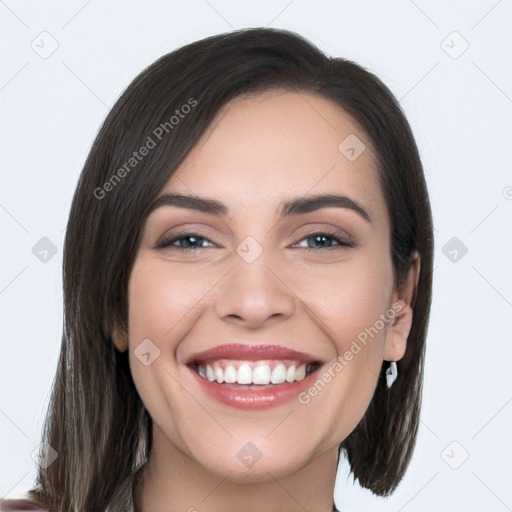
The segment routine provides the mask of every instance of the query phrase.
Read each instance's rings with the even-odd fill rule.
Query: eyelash
[[[156,245],[155,249],[172,248],[173,250],[184,251],[196,251],[199,249],[205,249],[209,247],[187,247],[171,246],[175,242],[184,239],[188,237],[192,237],[212,243],[207,237],[195,232],[182,232],[164,239]],[[322,249],[327,250],[334,250],[337,248],[352,248],[356,246],[354,242],[335,236],[335,232],[315,231],[304,236],[300,241],[319,236],[329,238],[337,242],[337,246],[322,248],[323,247],[317,248],[308,247],[302,248],[310,251],[318,251]]]

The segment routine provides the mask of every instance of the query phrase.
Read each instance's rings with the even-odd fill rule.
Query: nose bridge
[[[234,255],[234,267],[232,272],[234,273],[234,284],[239,287],[242,294],[251,297],[255,300],[259,298],[270,302],[273,296],[282,294],[284,290],[280,290],[282,283],[275,276],[276,261],[274,252],[269,247],[265,248],[261,245],[252,237],[248,237],[244,241],[239,244],[236,249],[236,255]]]
[[[216,296],[216,309],[219,316],[225,318],[235,318],[250,325],[255,326],[265,322],[268,318],[276,316],[287,317],[292,314],[295,308],[294,295],[286,285],[283,278],[279,276],[279,272],[274,253],[271,249],[262,247],[253,237],[247,237],[236,247],[232,260],[233,266]]]
[[[254,248],[248,248],[241,245],[237,249],[237,253],[234,257],[234,267],[232,271],[234,274],[235,282],[239,284],[245,284],[247,288],[251,288],[253,293],[262,294],[271,293],[271,288],[275,288],[276,283],[271,282],[274,276],[271,270],[275,266],[275,262],[270,250],[264,250],[259,254],[256,255]]]

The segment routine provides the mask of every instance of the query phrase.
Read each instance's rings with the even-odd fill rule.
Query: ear
[[[414,251],[412,255],[413,260],[405,281],[401,287],[393,292],[391,307],[396,313],[394,318],[388,326],[386,333],[386,338],[383,355],[385,360],[390,361],[398,361],[404,356],[407,345],[407,339],[412,325],[413,313],[412,301],[415,296],[420,272],[420,257],[418,252]]]
[[[111,334],[112,343],[116,349],[120,352],[125,352],[128,348],[128,333],[124,330],[119,328],[116,324],[112,329]]]

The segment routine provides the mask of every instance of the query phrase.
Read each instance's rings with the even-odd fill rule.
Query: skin
[[[372,397],[383,360],[396,361],[403,357],[412,320],[411,297],[420,270],[417,254],[404,287],[395,288],[390,249],[390,223],[368,137],[345,111],[327,99],[308,94],[275,91],[233,100],[221,112],[213,125],[168,181],[162,193],[172,191],[203,196],[224,202],[230,212],[224,217],[173,206],[158,207],[148,217],[129,282],[129,335],[115,331],[112,338],[118,351],[130,350],[130,367],[137,390],[153,420],[153,441],[149,462],[143,472],[141,509],[145,512],[167,510],[249,511],[308,510],[312,512],[332,510],[338,444],[358,425]],[[395,304],[402,310],[305,405],[295,401],[262,411],[241,411],[206,397],[184,363],[191,354],[226,343],[273,343],[314,355],[329,369],[359,335]],[[277,210],[283,200],[319,193],[344,194],[367,210],[371,223],[351,209],[336,207],[280,218]],[[180,251],[174,246],[156,249],[155,245],[166,236],[186,230],[197,232],[204,238],[195,242],[195,250]],[[342,247],[330,238],[331,248],[315,243],[308,233],[327,230],[356,242],[356,247]],[[367,147],[357,159],[351,162],[337,147],[350,134],[355,134]],[[149,339],[160,349],[160,357],[145,367],[133,353],[143,339]],[[254,238],[264,251],[249,265],[235,250],[248,235]],[[247,442],[253,443],[263,456],[251,469],[243,466],[236,454]]]

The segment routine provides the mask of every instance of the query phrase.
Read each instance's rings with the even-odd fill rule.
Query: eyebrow
[[[292,199],[281,203],[280,216],[285,217],[307,213],[324,208],[343,208],[352,210],[359,214],[362,218],[371,224],[372,220],[369,214],[360,204],[346,196],[333,194],[315,194]],[[218,216],[228,216],[229,210],[225,204],[219,201],[212,199],[195,195],[188,195],[177,193],[168,193],[157,197],[149,207],[148,215],[153,211],[164,206],[172,206],[200,211],[206,213]]]

